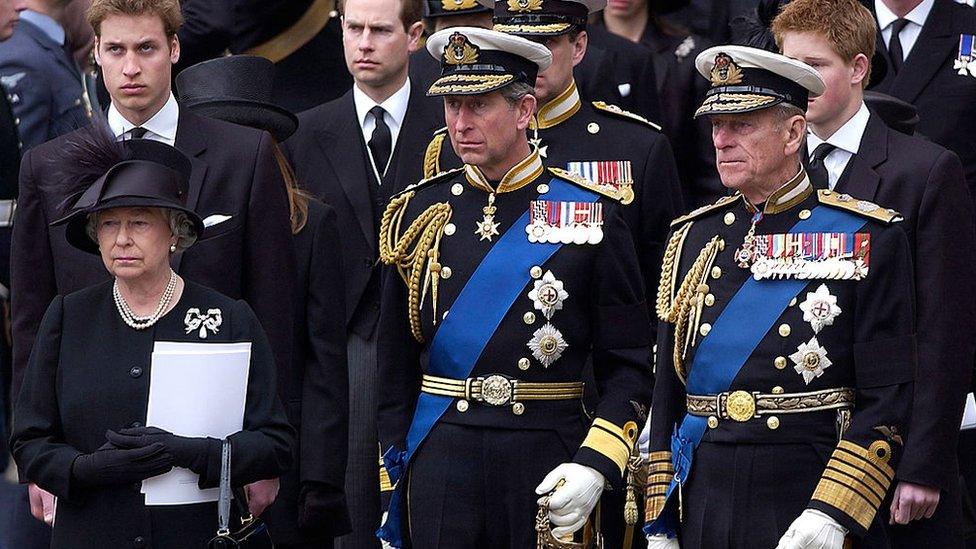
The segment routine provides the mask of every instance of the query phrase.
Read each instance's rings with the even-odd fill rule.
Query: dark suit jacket
[[[0,112],[0,199],[17,198],[17,181],[21,156],[19,135],[15,120],[9,101],[9,95],[0,88]]]
[[[206,229],[202,239],[173,259],[173,268],[187,280],[205,285],[230,297],[247,301],[258,317],[268,335],[280,373],[290,364],[293,316],[291,283],[294,279],[294,258],[285,188],[272,154],[272,137],[265,132],[199,116],[181,108],[175,147],[191,158],[192,168],[187,205],[204,219],[217,213],[231,218]],[[80,251],[66,243],[63,227],[49,227],[50,222],[61,217],[63,197],[56,180],[57,166],[50,161],[71,138],[71,133],[29,151],[24,157],[20,177],[20,193],[13,235],[11,284],[14,351],[14,391],[18,390],[42,315],[55,295],[68,293],[104,281],[109,276],[100,258]]]
[[[976,119],[976,78],[968,74],[960,75],[953,68],[953,61],[957,56],[961,34],[976,34],[976,10],[950,0],[936,0],[919,36],[898,74],[889,68],[880,80],[871,89],[888,94],[912,104],[917,108],[920,119],[916,132],[955,152],[961,160],[971,192],[976,191],[976,134],[971,129],[972,121]],[[879,31],[877,39],[878,54],[890,66],[890,56]]]
[[[633,43],[607,31],[601,26],[592,25],[587,28],[589,43],[584,59],[574,68],[574,76],[582,98],[592,101],[604,101],[640,115],[656,122],[660,120],[661,112],[658,90],[651,51],[642,45]],[[621,92],[621,86],[629,89],[626,94]]]
[[[279,496],[264,516],[276,543],[308,543],[318,539],[327,539],[347,532],[350,528],[344,493],[347,456],[349,407],[344,298],[339,240],[335,210],[320,202],[310,200],[306,225],[294,237],[297,265],[296,301],[294,327],[293,365],[287,379],[281,379],[281,392],[289,422],[298,432],[295,467],[282,475]],[[316,491],[312,499],[317,512],[314,531],[299,530],[298,523],[302,491]]]
[[[434,130],[444,125],[442,101],[426,97],[420,84],[412,81],[408,107],[384,181],[377,189],[366,155],[366,147],[356,113],[352,90],[335,100],[300,114],[299,130],[285,142],[286,154],[295,170],[300,185],[335,209],[339,228],[344,276],[347,323],[357,317],[357,328],[367,333],[372,331],[378,315],[378,280],[370,282],[377,270],[378,258],[377,221],[385,206],[386,199],[397,190],[422,179],[422,165],[426,143]],[[375,290],[367,293],[367,286]]]
[[[897,470],[897,479],[947,490],[958,485],[956,446],[963,406],[973,365],[976,289],[972,275],[974,264],[974,218],[972,202],[968,195],[958,157],[942,147],[888,128],[877,116],[872,114],[857,154],[850,161],[835,190],[897,210],[906,218],[900,225],[906,230],[913,253],[916,281],[916,311],[918,371],[916,376],[914,406],[902,459]]]

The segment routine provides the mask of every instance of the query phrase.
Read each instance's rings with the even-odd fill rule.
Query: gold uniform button
[[[530,360],[527,358],[523,357],[518,360],[518,368],[521,370],[528,370],[530,366]]]
[[[787,365],[787,361],[785,357],[781,356],[775,357],[774,364],[775,368],[781,370],[785,369]]]
[[[727,212],[724,217],[724,223],[727,225],[732,225],[735,221],[735,216],[733,212]]]
[[[804,209],[800,211],[798,215],[799,219],[804,220],[808,219],[811,215],[811,211],[807,209]]]
[[[774,416],[767,418],[767,427],[772,430],[776,430],[780,426],[780,422],[778,418]]]
[[[548,184],[543,183],[537,186],[537,191],[539,194],[543,194],[548,193],[550,189]]]
[[[456,231],[456,227],[453,223],[449,223],[445,226],[444,231],[444,233],[448,236],[452,236]]]
[[[536,319],[536,315],[532,312],[527,312],[523,315],[523,319],[524,323],[530,325],[534,323]]]
[[[517,415],[521,415],[525,412],[525,407],[523,403],[514,403],[512,409],[513,414]]]
[[[778,331],[779,335],[780,335],[785,338],[789,336],[791,332],[791,328],[788,324],[784,323],[779,326]]]
[[[707,423],[708,427],[713,429],[718,427],[719,421],[717,417],[713,416],[709,416],[707,420]]]
[[[450,267],[445,266],[441,268],[440,274],[443,279],[449,279],[452,275],[452,271]]]
[[[464,189],[464,186],[460,183],[456,183],[452,186],[451,191],[453,195],[458,196],[462,194]]]
[[[591,134],[597,134],[600,130],[600,125],[594,122],[592,122],[587,125],[587,131]]]
[[[534,278],[540,278],[543,274],[542,268],[539,266],[533,266],[530,270],[530,275]]]
[[[774,388],[773,386],[772,393],[775,394],[782,394],[785,392],[784,391],[783,387],[779,386],[775,386]]]
[[[710,307],[714,305],[715,301],[715,296],[712,294],[707,294],[705,297],[704,301],[705,305]]]
[[[721,277],[722,273],[722,269],[718,266],[714,266],[711,270],[711,274],[712,278],[717,279]]]
[[[456,404],[456,408],[459,412],[463,413],[467,411],[469,407],[469,404],[467,400],[461,399],[462,400],[458,400]]]
[[[707,323],[703,323],[700,327],[699,330],[702,336],[707,336],[711,329],[711,325]]]

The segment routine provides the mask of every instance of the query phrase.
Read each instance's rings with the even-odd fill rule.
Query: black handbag
[[[245,508],[241,514],[241,527],[234,531],[230,530],[230,517],[232,501],[240,503],[245,500],[233,497],[231,485],[231,446],[229,440],[225,439],[222,445],[220,484],[218,502],[218,527],[216,535],[207,544],[207,549],[246,549],[251,547],[274,548],[268,533],[266,524],[262,520],[247,513]]]

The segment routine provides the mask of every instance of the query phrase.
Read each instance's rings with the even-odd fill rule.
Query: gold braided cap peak
[[[886,224],[896,223],[904,220],[903,216],[894,209],[886,208],[869,201],[858,199],[847,194],[829,190],[822,189],[818,191],[818,199],[821,204],[851,212],[880,222]]]
[[[559,168],[553,167],[547,168],[553,175],[591,191],[600,195],[625,204],[629,203],[619,190],[610,186],[598,185],[585,178]]]
[[[701,217],[705,214],[715,211],[731,204],[740,198],[741,194],[737,192],[733,195],[721,198],[712,204],[703,206],[673,220],[669,226],[673,228],[684,223]]]
[[[660,132],[663,128],[659,125],[637,114],[630,112],[619,107],[618,106],[601,101],[593,101],[592,103],[593,107],[600,111],[606,112],[617,116],[623,118],[639,122]]]

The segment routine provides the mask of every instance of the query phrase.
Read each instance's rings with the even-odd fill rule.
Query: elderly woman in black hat
[[[189,160],[173,148],[147,139],[117,143],[96,123],[87,134],[69,145],[61,161],[71,172],[67,185],[80,191],[68,215],[54,223],[65,225],[67,242],[82,250],[99,255],[114,280],[54,299],[42,320],[14,417],[12,450],[22,477],[57,495],[52,548],[114,547],[203,548],[218,530],[217,502],[147,507],[138,482],[181,466],[199,475],[199,488],[218,487],[222,468],[222,441],[212,438],[179,436],[146,424],[153,351],[156,342],[252,343],[242,429],[227,437],[231,450],[230,480],[234,486],[279,475],[290,466],[293,433],[275,393],[275,369],[268,342],[252,310],[242,301],[236,301],[180,277],[170,267],[171,256],[192,245],[204,229],[201,219],[185,206]]]
[[[262,57],[238,55],[206,61],[185,69],[177,77],[176,82],[183,106],[199,114],[268,131],[275,140],[274,152],[288,192],[298,270],[295,285],[295,338],[291,364],[278,364],[279,393],[286,406],[289,421],[299,434],[296,450],[297,464],[280,478],[280,491],[274,504],[261,516],[266,520],[276,547],[287,549],[324,549],[331,546],[333,538],[351,529],[344,491],[347,451],[349,405],[347,372],[344,291],[336,216],[332,208],[298,188],[294,172],[277,145],[296,131],[299,120],[293,114],[270,102],[275,65]]]

